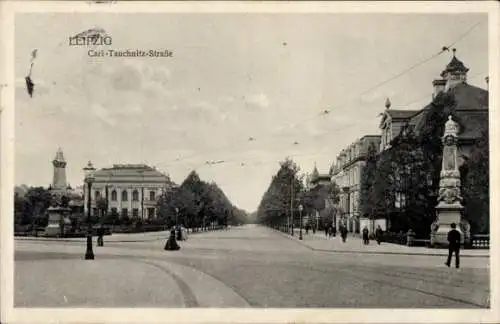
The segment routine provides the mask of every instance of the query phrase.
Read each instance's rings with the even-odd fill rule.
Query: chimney
[[[436,79],[432,82],[433,88],[433,93],[432,98],[434,99],[439,93],[444,91],[445,89],[446,84],[446,80],[442,79]]]

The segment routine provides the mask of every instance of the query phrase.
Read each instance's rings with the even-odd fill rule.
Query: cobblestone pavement
[[[346,253],[332,253],[316,251],[271,229],[249,225],[224,231],[201,233],[190,236],[188,241],[180,242],[181,250],[175,252],[163,251],[164,240],[153,240],[137,242],[105,242],[105,247],[94,247],[96,257],[94,261],[82,261],[86,245],[80,241],[69,242],[16,240],[15,267],[15,306],[128,307],[217,307],[362,307],[392,308],[427,307],[468,308],[489,307],[489,258],[462,258],[462,268],[446,268],[443,257],[428,255],[405,255]]]

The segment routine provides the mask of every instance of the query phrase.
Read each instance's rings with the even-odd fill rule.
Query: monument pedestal
[[[71,223],[68,218],[68,216],[71,210],[70,208],[56,207],[49,207],[47,211],[49,216],[47,228],[46,226],[45,231],[45,236],[53,236],[58,237],[64,235],[65,229],[64,230],[65,225],[70,225]]]
[[[470,235],[468,228],[468,223],[462,216],[464,207],[460,203],[448,204],[442,202],[436,207],[437,215],[437,220],[433,223],[431,233],[431,246],[448,246],[448,242],[447,238],[448,232],[452,229],[450,225],[455,222],[456,226],[456,230],[460,232],[461,238],[461,244],[465,244],[469,241]]]

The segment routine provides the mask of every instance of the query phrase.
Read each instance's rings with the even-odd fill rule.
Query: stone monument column
[[[438,205],[436,207],[436,211],[437,217],[431,226],[431,245],[448,245],[447,234],[451,229],[450,225],[454,222],[457,226],[457,230],[461,233],[461,243],[468,243],[470,239],[470,227],[467,221],[463,217],[463,212],[464,208],[461,203],[462,199],[460,189],[460,173],[458,167],[457,151],[458,125],[450,115],[445,125],[445,130],[442,138],[443,144],[443,151],[442,168],[440,174]]]

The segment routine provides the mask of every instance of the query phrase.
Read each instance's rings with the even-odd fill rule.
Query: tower
[[[59,148],[54,159],[52,163],[54,167],[53,174],[52,190],[57,191],[65,191],[67,188],[66,169],[65,171],[66,163],[61,148]]]
[[[452,88],[456,85],[461,83],[465,83],[467,80],[467,73],[469,70],[464,64],[464,63],[456,58],[456,49],[453,49],[453,57],[449,64],[446,67],[444,71],[442,71],[441,76],[446,82],[444,91],[446,91]]]

